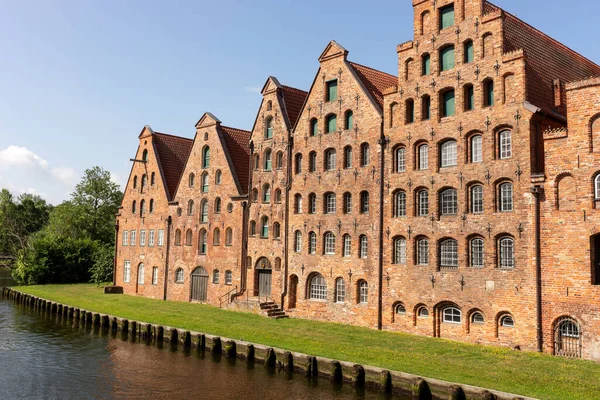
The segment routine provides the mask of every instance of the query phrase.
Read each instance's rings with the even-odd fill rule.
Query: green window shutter
[[[312,126],[311,127],[311,136],[317,136],[318,134],[318,122],[316,119],[311,122]]]
[[[430,118],[431,101],[429,97],[424,97],[423,100],[423,114],[422,119],[425,120],[429,120]]]
[[[472,41],[468,41],[465,45],[464,53],[465,51],[464,61],[465,63],[469,63],[474,61],[474,46]]]
[[[494,106],[494,85],[493,81],[489,81],[486,86],[486,105],[489,106]]]
[[[348,112],[346,118],[347,118],[346,123],[346,129],[351,130],[349,129],[353,129],[354,125],[353,124],[353,114],[352,112]]]
[[[474,110],[474,90],[473,86],[468,86],[465,91],[466,110],[471,111],[469,110]]]
[[[448,46],[441,51],[441,66],[442,71],[453,69],[455,65],[454,52],[454,47],[452,46]]]
[[[406,108],[406,122],[409,123],[413,123],[415,119],[414,101],[410,101],[406,103],[407,110]]]
[[[444,108],[444,112],[443,116],[445,117],[450,116],[454,116],[455,114],[455,97],[454,92],[455,91],[451,90],[443,94]]]
[[[327,82],[327,101],[331,102],[337,100],[338,95],[337,91],[338,87],[338,83],[337,80],[335,80]]]
[[[423,57],[423,64],[422,69],[423,67],[422,74],[425,75],[429,75],[430,73],[430,55],[427,55]]]
[[[449,27],[453,26],[455,22],[454,13],[454,7],[453,5],[449,5],[449,6],[441,8],[440,11],[440,29],[448,28]]]
[[[331,115],[333,116],[329,116],[327,120],[327,133],[335,132],[337,128],[336,125],[337,119],[335,115]]]

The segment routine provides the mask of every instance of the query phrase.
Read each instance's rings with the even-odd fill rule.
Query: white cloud
[[[244,90],[248,92],[253,93],[260,94],[261,92],[261,88],[257,87],[250,86],[246,86],[245,88],[244,86]]]
[[[51,169],[52,175],[57,179],[65,183],[70,184],[75,184],[78,179],[76,171],[74,169],[67,167],[56,167]]]
[[[44,169],[48,169],[48,162],[26,148],[17,146],[10,146],[4,150],[0,150],[0,167],[8,167],[15,166],[19,167],[28,166],[38,166]]]

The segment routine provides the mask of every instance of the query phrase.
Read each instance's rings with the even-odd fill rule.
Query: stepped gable
[[[250,169],[249,161],[250,157],[249,141],[250,141],[251,132],[221,125],[220,129],[225,142],[226,150],[228,153],[232,162],[240,187],[244,194],[245,194],[248,188]]]
[[[352,62],[348,62],[354,70],[369,93],[377,103],[381,110],[383,110],[383,92],[390,87],[397,85],[398,81],[398,77],[375,69]]]
[[[285,104],[285,108],[287,112],[288,119],[292,127],[296,124],[301,112],[305,101],[308,96],[308,92],[295,88],[283,85],[282,84],[281,91]]]
[[[168,134],[158,132],[154,132],[154,141],[156,148],[156,154],[159,167],[162,171],[166,183],[167,195],[170,202],[173,199],[187,160],[192,148],[193,140]]]
[[[600,76],[600,66],[516,17],[489,2],[484,2],[484,13],[494,12],[500,10],[504,13],[504,54],[523,49],[527,58],[526,91],[526,97],[529,102],[547,111],[557,111],[564,115],[565,109],[557,110],[554,104],[553,81],[558,78],[564,83],[583,79],[592,76]]]

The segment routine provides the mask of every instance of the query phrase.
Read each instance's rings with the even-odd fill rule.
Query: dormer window
[[[440,30],[443,29],[454,26],[455,20],[454,6],[455,5],[451,4],[450,5],[443,7],[439,9],[440,21]]]
[[[337,100],[338,96],[338,81],[336,80],[332,80],[327,82],[326,83],[326,100],[327,102],[331,102]]]

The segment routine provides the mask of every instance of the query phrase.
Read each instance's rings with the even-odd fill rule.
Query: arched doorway
[[[198,301],[205,302],[207,299],[207,292],[209,275],[203,267],[198,267],[191,273],[191,293],[190,297],[192,301]]]
[[[295,275],[291,275],[289,281],[289,290],[288,309],[292,309],[296,308],[297,294],[298,281],[298,277]]]
[[[272,269],[270,261],[266,257],[262,257],[257,260],[255,271],[255,286],[258,290],[258,295],[259,297],[271,295],[272,279]]]
[[[582,335],[580,325],[574,320],[568,317],[564,317],[556,321],[554,335],[554,347],[555,355],[578,358],[581,358],[582,354]]]

